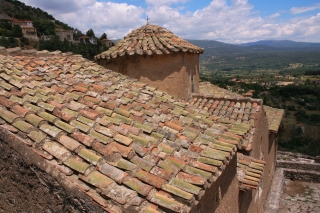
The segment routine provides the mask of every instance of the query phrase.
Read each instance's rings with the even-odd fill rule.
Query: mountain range
[[[260,45],[276,47],[297,47],[295,48],[304,47],[320,47],[320,43],[303,42],[299,42],[288,40],[261,40],[259,41],[246,43],[240,44],[243,46],[251,46]]]

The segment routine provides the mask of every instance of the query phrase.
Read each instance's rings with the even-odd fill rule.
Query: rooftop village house
[[[3,191],[8,193],[1,209],[6,211],[23,206],[27,195],[30,202],[20,210],[27,211],[33,206],[54,211],[67,212],[241,212],[263,212],[265,199],[274,173],[277,134],[284,111],[262,105],[262,100],[247,98],[207,83],[199,83],[198,68],[199,55],[203,50],[176,36],[166,29],[150,24],[134,31],[113,47],[95,58],[101,65],[114,67],[115,71],[110,70],[76,55],[62,54],[58,52],[37,52],[27,56],[17,53],[0,56],[0,143],[2,154],[0,161],[2,165],[9,161],[16,166],[14,170],[0,170],[5,175],[0,181]],[[12,185],[19,189],[13,201],[8,198],[11,192],[6,189]],[[30,188],[49,192],[42,196],[29,192]],[[16,175],[21,170],[25,176],[32,170],[36,175],[26,177]],[[32,185],[34,179],[39,180],[39,185]],[[57,198],[61,201],[59,205],[54,205]],[[9,174],[16,174],[11,180]]]

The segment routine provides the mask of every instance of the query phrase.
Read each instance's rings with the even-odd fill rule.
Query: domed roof
[[[194,53],[198,54],[203,53],[203,48],[198,47],[192,44],[185,40],[178,37],[168,30],[162,27],[155,25],[148,24],[138,29],[134,30],[130,33],[108,50],[96,56],[95,55],[95,59],[109,59],[116,58],[120,56],[137,54],[138,55],[169,54],[173,52],[185,52]]]

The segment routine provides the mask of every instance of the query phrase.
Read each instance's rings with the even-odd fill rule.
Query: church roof
[[[148,24],[138,29],[134,30],[119,41],[112,47],[106,51],[96,56],[95,55],[95,59],[110,59],[120,57],[126,55],[153,55],[170,54],[174,52],[184,52],[200,54],[203,53],[203,48],[198,47],[192,44],[185,40],[180,38],[168,30],[162,27],[155,25]]]
[[[63,56],[57,53],[45,57],[7,56],[0,56],[0,139],[10,144],[13,139],[21,141],[19,150],[31,150],[33,156],[40,156],[41,161],[36,164],[40,166],[47,165],[46,171],[63,177],[69,183],[90,197],[107,211],[119,212],[130,209],[153,212],[171,210],[177,212],[187,212],[200,201],[206,190],[217,179],[236,152],[236,147],[243,143],[244,137],[237,133],[243,128],[235,128],[237,124],[220,123],[214,116],[196,110],[187,103],[176,99],[164,92],[115,72],[106,69],[81,57],[75,56]]]

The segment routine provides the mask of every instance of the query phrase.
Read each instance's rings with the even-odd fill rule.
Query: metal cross
[[[148,15],[146,19],[147,23],[148,25],[149,23],[150,17],[149,19]]]

